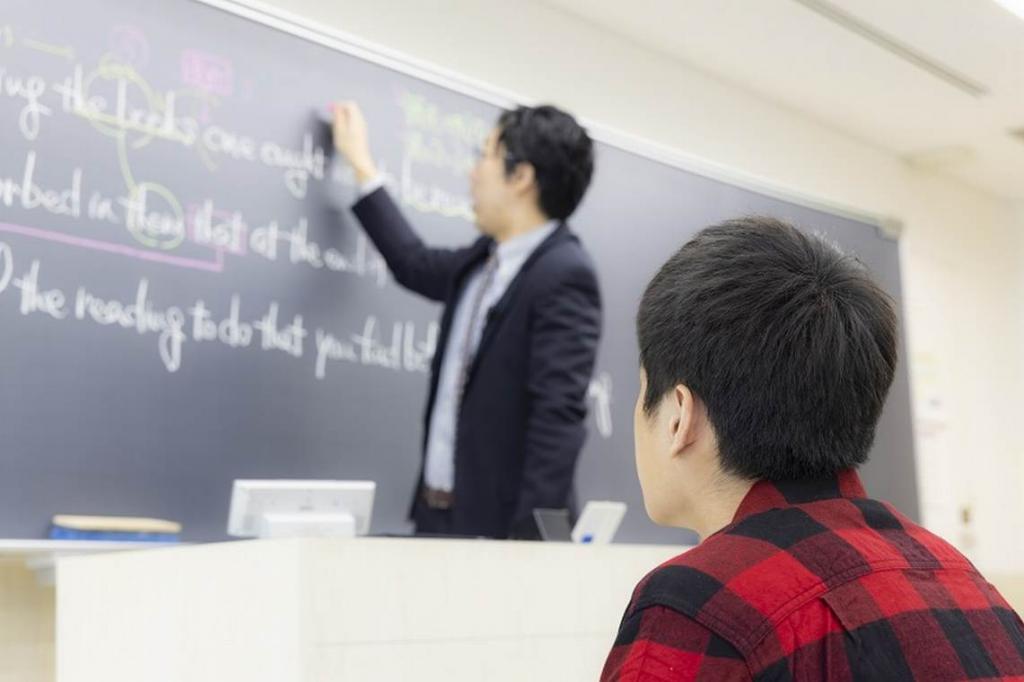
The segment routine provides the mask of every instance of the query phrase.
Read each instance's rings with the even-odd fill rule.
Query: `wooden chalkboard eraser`
[[[55,526],[72,530],[89,531],[177,534],[181,532],[181,524],[177,522],[161,519],[137,517],[67,515],[55,515],[51,522]]]

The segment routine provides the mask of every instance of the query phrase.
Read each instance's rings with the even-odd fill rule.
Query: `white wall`
[[[553,101],[593,123],[626,132],[794,191],[904,221],[901,243],[922,511],[924,524],[962,547],[984,570],[1024,572],[1024,439],[1015,424],[1024,407],[1019,388],[1024,384],[1024,238],[1024,210],[948,179],[910,168],[895,156],[597,27],[536,2],[487,0],[271,0],[276,7],[517,95],[523,101]],[[960,520],[962,506],[971,507],[971,523],[966,527]]]

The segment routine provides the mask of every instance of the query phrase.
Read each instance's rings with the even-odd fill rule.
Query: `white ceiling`
[[[620,35],[787,106],[914,162],[953,175],[966,183],[1003,197],[1024,201],[1024,21],[991,0],[628,0],[541,0]],[[1011,136],[1010,130],[1021,130],[1021,137]],[[945,70],[946,76],[937,76],[933,69]],[[966,92],[975,85],[984,92]]]

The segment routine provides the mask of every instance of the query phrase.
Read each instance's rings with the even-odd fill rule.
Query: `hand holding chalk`
[[[333,115],[332,131],[334,146],[348,161],[353,167],[358,182],[363,183],[377,176],[378,172],[370,152],[367,125],[361,110],[354,101],[332,103],[331,108]]]

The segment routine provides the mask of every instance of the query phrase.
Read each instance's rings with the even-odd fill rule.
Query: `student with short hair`
[[[1024,679],[1024,624],[1003,598],[958,551],[887,504],[868,498],[855,470],[867,457],[897,363],[897,317],[892,303],[857,260],[777,219],[750,217],[707,227],[673,255],[649,283],[636,316],[642,382],[634,416],[636,463],[648,515],[658,524],[695,529],[702,543],[650,572],[635,588],[601,678],[606,682],[697,680],[909,680]]]

